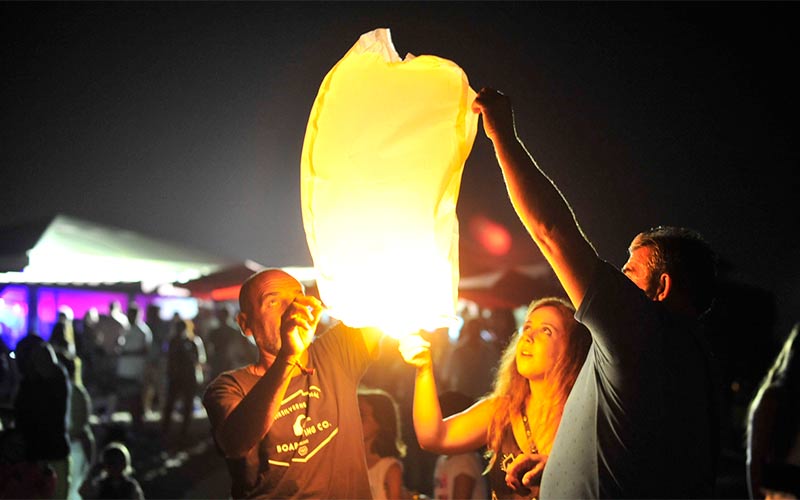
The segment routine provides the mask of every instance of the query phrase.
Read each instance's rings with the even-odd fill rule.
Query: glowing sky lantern
[[[353,327],[377,326],[393,336],[446,325],[454,318],[458,280],[458,226],[456,206],[464,163],[471,150],[477,127],[477,115],[470,110],[475,95],[462,69],[449,60],[430,55],[398,57],[387,29],[377,29],[364,35],[325,76],[310,114],[301,159],[301,192],[304,227],[318,277],[317,282],[321,298],[336,317]]]

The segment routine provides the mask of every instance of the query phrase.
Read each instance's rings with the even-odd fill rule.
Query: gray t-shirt
[[[714,421],[711,366],[708,351],[693,322],[684,322],[670,315],[660,303],[649,300],[640,289],[623,274],[605,262],[599,262],[576,318],[590,329],[593,343],[566,404],[558,432],[541,482],[541,499],[579,498],[711,498],[713,494]]]
[[[263,440],[243,457],[226,459],[232,482],[232,498],[360,498],[371,498],[363,445],[363,437],[357,397],[358,383],[371,360],[360,332],[346,327],[341,322],[313,341],[308,349],[309,357],[308,368],[313,368],[313,373],[292,378],[272,427]],[[213,429],[227,411],[237,405],[260,379],[243,368],[222,373],[209,385],[203,400]]]

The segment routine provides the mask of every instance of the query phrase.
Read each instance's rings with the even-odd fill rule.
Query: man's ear
[[[662,273],[659,278],[658,288],[656,294],[656,301],[665,301],[671,292],[671,288],[672,282],[670,275],[666,273]]]
[[[245,313],[240,311],[236,317],[236,321],[243,335],[248,336],[252,336],[252,332],[247,328],[247,318]]]

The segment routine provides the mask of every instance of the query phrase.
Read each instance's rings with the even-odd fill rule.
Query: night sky
[[[625,261],[627,244],[638,231],[657,224],[687,225],[700,231],[722,254],[736,279],[775,293],[782,329],[800,318],[797,190],[798,32],[799,7],[793,3],[351,3],[37,3],[0,3],[2,190],[0,225],[60,213],[133,230],[236,259],[249,258],[269,266],[311,265],[302,227],[299,190],[300,154],[308,115],[323,77],[365,31],[389,27],[398,53],[431,54],[453,60],[465,70],[474,89],[490,85],[512,96],[520,136],[572,205],[585,232],[602,256],[617,266]],[[464,172],[458,209],[462,227],[462,249],[475,248],[468,221],[481,214],[507,226],[515,239],[509,263],[535,262],[541,258],[512,211],[488,140],[480,129]]]

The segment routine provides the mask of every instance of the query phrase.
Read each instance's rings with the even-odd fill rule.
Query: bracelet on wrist
[[[288,366],[292,368],[297,367],[300,371],[300,372],[305,374],[310,375],[314,373],[314,368],[307,368],[303,366],[299,361],[299,359],[294,359],[281,356],[277,356],[276,361],[280,359]]]

